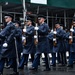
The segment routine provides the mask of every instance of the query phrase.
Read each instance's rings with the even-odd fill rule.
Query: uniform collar
[[[31,25],[27,26],[29,27],[33,26]]]
[[[45,23],[45,22],[41,24],[39,25],[44,25]]]
[[[8,25],[12,22],[10,21],[6,24]]]
[[[56,30],[61,30],[61,28],[57,28]]]
[[[74,28],[75,30],[75,27]]]

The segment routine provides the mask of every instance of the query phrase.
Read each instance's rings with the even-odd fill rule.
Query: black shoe
[[[0,75],[4,75],[1,73],[0,71]]]
[[[19,75],[19,72],[13,72],[15,73],[11,74],[12,75]]]
[[[27,63],[26,65],[25,63],[25,67],[28,67]]]
[[[67,67],[73,68],[73,65],[67,65]]]
[[[64,64],[58,64],[58,66],[63,67],[67,65]]]
[[[67,65],[66,64],[62,64],[63,67]]]
[[[32,67],[28,69],[31,70],[37,71],[37,68],[33,67]]]
[[[7,69],[11,68],[11,66],[9,65],[4,67]]]
[[[23,67],[18,67],[18,69],[23,70],[25,68]]]
[[[38,65],[40,66],[40,62]]]
[[[23,64],[26,66],[29,64],[25,63]]]
[[[46,64],[41,65],[44,66],[46,66]]]
[[[49,68],[47,68],[42,71],[50,71],[52,69]]]
[[[19,72],[17,72],[13,75],[19,75]]]
[[[56,67],[56,65],[55,64],[51,64],[51,66]]]

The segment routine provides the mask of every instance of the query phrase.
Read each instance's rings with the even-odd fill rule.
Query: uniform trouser
[[[56,65],[56,53],[52,53],[52,64],[55,65]]]
[[[4,66],[8,66],[8,58],[6,58],[5,61],[6,65]]]
[[[58,56],[57,57],[58,62],[59,62],[63,65],[65,65],[67,63],[66,60],[66,53],[64,52],[60,52],[59,54],[57,53]],[[52,64],[55,65],[56,65],[56,53],[52,53]]]
[[[74,58],[75,54],[75,52],[70,52],[69,61],[69,65],[73,65]]]
[[[66,56],[66,52],[62,52],[60,53],[61,55],[61,61],[62,65],[68,64],[67,63]]]
[[[3,57],[0,61],[0,72],[3,73],[4,63],[5,65],[5,59]]]
[[[8,66],[9,64],[11,68],[12,67],[13,61],[12,57],[11,59],[10,57],[7,62]],[[22,53],[18,53],[18,56],[19,62],[20,64],[21,54]]]
[[[20,64],[21,57],[21,53],[18,53],[18,56],[19,62]]]
[[[14,72],[17,72],[17,65],[16,58],[11,58],[12,60],[12,67]],[[4,58],[3,57],[0,61],[0,72],[3,73],[3,70],[6,59]]]
[[[57,53],[57,58],[58,64],[61,63],[61,59],[60,52]]]
[[[23,54],[22,58],[19,65],[20,68],[24,68],[24,63],[27,64],[28,62],[28,60],[29,54]],[[34,59],[34,54],[31,54],[31,58],[32,64]]]
[[[39,64],[41,54],[36,54],[33,62],[32,67],[33,67],[37,69]],[[44,53],[45,57],[45,59],[46,69],[50,68],[50,66],[48,58],[48,54],[46,53]]]
[[[66,52],[59,52],[58,51],[57,56],[58,63],[65,64],[63,65],[67,64],[66,57]]]

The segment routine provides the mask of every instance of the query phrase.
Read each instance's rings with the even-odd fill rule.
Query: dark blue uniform
[[[0,37],[4,41],[2,42],[1,50],[0,50],[1,60],[0,60],[0,72],[3,72],[4,63],[5,63],[5,58],[10,59],[10,58],[14,59],[14,61],[13,61],[13,68],[15,72],[17,72],[17,63],[16,63],[16,50],[15,50],[15,41],[14,41],[14,36],[15,36],[16,30],[14,24],[11,22],[0,32]],[[5,43],[6,42],[9,45],[7,47],[3,47],[3,43]],[[15,59],[14,58],[15,58]]]
[[[27,29],[25,30],[27,30],[25,34],[26,34],[26,44],[27,45],[23,46],[23,55],[20,63],[19,68],[23,68],[24,66],[24,61],[26,65],[28,61],[28,57],[30,53],[31,55],[32,61],[33,63],[34,57],[35,51],[36,51],[34,43],[34,26],[27,26]]]
[[[63,56],[65,55],[66,57],[64,46],[65,48],[63,41],[64,41],[63,37],[65,33],[64,30],[61,29],[61,28],[57,28],[59,29],[56,29],[57,35],[56,33],[57,41],[57,46],[53,46],[52,61],[52,64],[55,65],[56,65],[56,51],[58,54],[57,58],[58,57],[61,55],[61,62],[59,57],[58,60],[58,61],[62,63],[62,64],[66,64],[62,61],[64,61],[63,58],[64,60]],[[65,61],[66,63],[66,58]],[[59,53],[60,53],[60,54],[59,55]]]
[[[64,39],[65,49],[66,51],[70,51],[70,46],[68,40],[69,42],[69,37],[70,33],[68,32],[67,31],[64,35]]]
[[[47,36],[48,34],[49,28],[47,24],[45,23],[43,23],[43,24],[39,26],[38,35],[39,36],[38,39],[38,43],[35,56],[35,59],[34,59],[32,67],[36,68],[37,70],[38,67],[41,54],[42,53],[46,54],[45,55],[46,67],[46,69],[49,69],[48,54],[50,52],[49,41]]]
[[[16,35],[15,33],[17,47],[18,53],[18,57],[20,63],[21,55],[22,50],[23,51],[22,38],[22,31],[19,27],[17,28],[16,29]],[[8,64],[9,67],[12,67],[13,63],[12,65],[13,62],[13,59],[9,59]]]
[[[48,37],[49,41],[50,51],[52,54],[53,48],[53,32],[50,32],[47,37]]]
[[[23,51],[22,38],[22,30],[18,27],[17,29],[16,27],[17,33],[15,35],[17,43],[17,47],[19,60],[20,63],[21,53]]]
[[[69,62],[69,66],[70,64],[73,68],[73,62],[75,59],[75,27],[72,29],[74,29],[73,36],[73,41],[71,45],[70,43],[70,51]]]

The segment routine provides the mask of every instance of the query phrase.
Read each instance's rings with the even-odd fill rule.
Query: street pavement
[[[68,68],[65,66],[58,66],[58,63],[56,67],[51,67],[51,71],[44,71],[42,70],[46,68],[45,67],[44,65],[43,67],[44,63],[41,63],[40,66],[39,66],[37,71],[32,71],[28,69],[30,68],[32,64],[33,63],[29,62],[27,68],[25,65],[24,70],[19,70],[19,75],[75,75],[75,66],[74,64],[74,68]],[[4,70],[3,75],[12,75],[13,71],[13,69],[12,68],[8,69],[3,68],[5,69]]]

